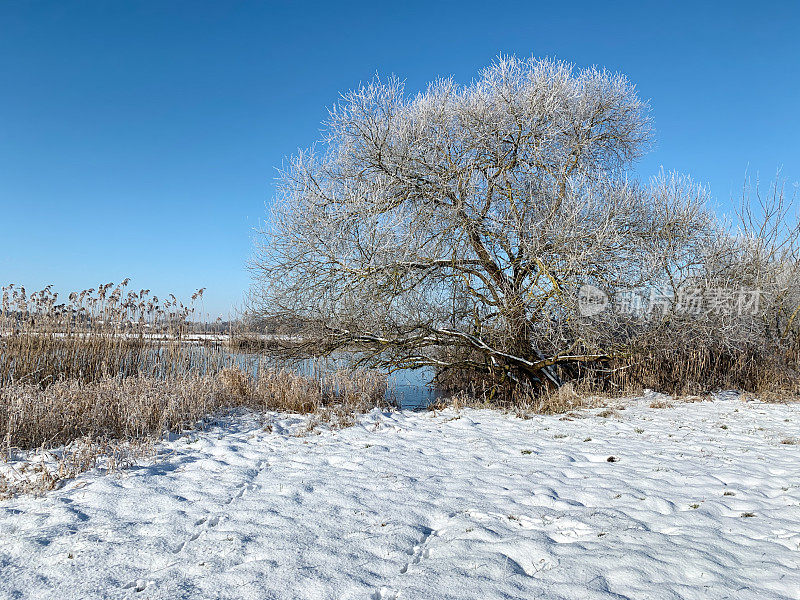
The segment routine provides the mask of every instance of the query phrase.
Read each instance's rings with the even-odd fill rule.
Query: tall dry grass
[[[598,364],[582,365],[568,373],[560,372],[564,385],[560,388],[539,390],[523,386],[499,386],[496,379],[483,376],[480,372],[451,370],[440,374],[439,387],[444,393],[472,406],[487,405],[546,414],[568,412],[583,405],[591,398],[637,396],[649,389],[672,396],[705,395],[720,390],[734,389],[763,398],[794,399],[800,397],[800,352],[797,347],[779,348],[772,345],[741,344],[734,346],[699,337],[693,340],[681,339],[674,336],[660,339],[648,338],[645,343],[633,343],[614,356]]]
[[[750,346],[736,349],[717,347],[712,344],[694,345],[688,343],[669,347],[634,347],[625,356],[612,361],[601,377],[593,378],[597,385],[605,391],[628,393],[649,389],[673,395],[694,394],[703,394],[722,389],[733,389],[757,394],[771,390],[781,390],[788,395],[798,388],[797,356],[787,356],[771,348]]]
[[[310,413],[309,431],[324,422],[332,428],[350,426],[358,415],[376,407],[387,408],[387,376],[371,371],[344,370],[305,375],[286,370],[264,371],[255,379],[237,367],[223,369],[214,375],[190,375],[178,378],[156,378],[139,375],[124,378],[116,377],[90,381],[59,379],[46,386],[30,383],[16,382],[0,387],[0,459],[10,460],[20,451],[29,451],[19,470],[11,464],[11,470],[0,468],[0,499],[23,493],[40,493],[57,487],[60,482],[101,464],[112,471],[153,453],[154,445],[166,432],[178,432],[204,425],[216,415],[234,408]]]
[[[184,343],[191,326],[189,319],[195,310],[193,306],[184,304],[171,295],[162,299],[150,294],[150,290],[128,291],[128,279],[118,285],[104,284],[97,288],[71,293],[66,302],[59,303],[59,295],[50,287],[28,294],[23,286],[3,286],[0,307],[0,386],[21,382],[48,385],[59,380],[98,381],[109,377],[141,375],[164,378],[217,371],[227,365],[220,362],[220,356],[198,346]],[[192,300],[201,299],[203,290],[198,290]]]
[[[18,451],[62,448],[57,469],[41,468],[35,481],[22,477],[13,485],[0,473],[0,497],[21,489],[50,489],[57,481],[93,466],[101,459],[122,464],[133,448],[151,444],[166,432],[195,427],[211,415],[233,408],[315,413],[314,422],[326,421],[335,427],[354,422],[355,415],[377,406],[387,406],[388,378],[381,373],[343,369],[333,371],[315,368],[310,374],[297,373],[255,356],[243,371],[241,359],[229,350],[231,340],[242,335],[215,336],[201,345],[191,339],[193,307],[170,296],[161,300],[147,290],[127,291],[128,279],[116,286],[109,284],[70,294],[67,302],[59,303],[58,295],[49,287],[33,293],[14,285],[3,287],[0,308],[0,458],[8,459]],[[201,299],[203,290],[198,290],[191,300]]]
[[[364,371],[338,371],[311,377],[284,370],[265,372],[255,380],[236,367],[222,370],[219,374],[166,379],[138,376],[123,378],[108,378],[90,382],[75,380],[59,380],[45,387],[29,383],[14,383],[0,388],[0,433],[6,455],[13,450],[60,446],[81,438],[128,440],[159,436],[168,431],[178,432],[195,426],[205,418],[222,410],[239,407],[304,413],[324,412],[333,417],[339,414],[357,413],[389,405],[386,399],[387,379],[383,374]]]

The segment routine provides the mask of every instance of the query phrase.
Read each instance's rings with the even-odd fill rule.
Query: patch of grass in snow
[[[455,410],[466,407],[475,408],[508,410],[520,419],[530,419],[533,415],[544,414],[564,414],[563,420],[583,418],[581,414],[574,410],[594,406],[599,402],[604,402],[606,398],[603,394],[590,395],[588,391],[571,383],[567,383],[561,387],[542,393],[538,393],[530,389],[522,389],[516,390],[512,398],[500,398],[459,391],[449,397],[442,398],[427,408],[432,411],[440,411],[451,406]]]
[[[741,397],[743,401],[751,401],[755,400],[768,403],[785,404],[800,402],[800,383],[793,381],[786,383],[782,381],[771,382],[757,391],[744,393]]]
[[[167,432],[180,432],[213,422],[212,416],[236,408],[312,414],[308,421],[308,433],[323,423],[335,429],[355,424],[357,415],[378,406],[386,407],[386,375],[365,371],[341,371],[305,376],[288,371],[262,371],[256,381],[234,368],[222,370],[218,375],[189,376],[168,379],[145,377],[107,378],[96,381],[62,380],[45,387],[28,383],[15,383],[0,387],[0,458],[5,458],[9,466],[0,470],[0,496],[10,496],[21,492],[53,489],[60,482],[103,463],[112,470],[130,462]],[[36,471],[21,473],[14,463],[23,465],[32,461],[38,466]],[[49,456],[47,460],[30,459],[34,449]],[[13,460],[27,450],[28,461]]]
[[[303,414],[314,413],[318,420],[336,426],[344,426],[352,422],[355,414],[386,405],[387,378],[382,374],[364,371],[337,371],[310,377],[283,370],[262,372],[255,381],[236,368],[228,368],[219,374],[165,379],[144,377],[108,378],[88,383],[75,380],[56,381],[45,388],[32,384],[18,383],[0,387],[0,431],[6,456],[13,449],[53,448],[82,438],[127,440],[147,438],[194,428],[216,413],[234,408],[273,410]]]
[[[659,409],[672,408],[673,406],[672,404],[664,400],[657,400],[650,403],[649,407],[653,409]]]
[[[154,455],[154,447],[151,439],[123,441],[81,438],[61,448],[52,450],[40,449],[15,465],[10,461],[0,473],[0,499],[5,499],[22,494],[39,494],[58,488],[63,481],[73,478],[83,472],[99,467],[107,474],[114,473],[135,463],[142,458]]]

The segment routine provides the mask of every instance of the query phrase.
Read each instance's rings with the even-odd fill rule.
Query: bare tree
[[[705,267],[706,284],[720,288],[737,288],[751,290],[758,295],[759,309],[746,320],[739,319],[735,326],[725,328],[725,338],[732,343],[748,343],[759,347],[762,352],[793,349],[796,353],[798,347],[800,303],[800,222],[798,218],[796,197],[786,194],[786,186],[779,174],[765,189],[746,178],[740,208],[737,212],[738,222],[729,235],[720,237],[713,252],[709,252]],[[717,336],[722,332],[717,324]]]
[[[702,228],[706,233],[692,236],[693,242],[653,248],[653,256],[662,262],[662,270],[653,272],[650,282],[634,292],[644,296],[646,308],[629,319],[606,319],[603,325],[607,334],[615,334],[608,346],[617,350],[612,368],[601,371],[611,375],[604,383],[624,387],[648,387],[672,393],[708,391],[719,388],[785,392],[800,389],[800,240],[800,227],[796,213],[796,198],[785,195],[785,185],[776,179],[766,192],[748,181],[745,185],[741,207],[734,223],[709,218]],[[681,179],[665,179],[658,184],[672,186]]]
[[[360,348],[362,360],[395,368],[433,366],[440,370],[474,370],[501,384],[510,381],[537,387],[559,385],[571,368],[609,358],[624,337],[622,325],[610,311],[590,320],[580,315],[577,290],[589,284],[607,291],[652,284],[696,266],[711,229],[702,191],[683,178],[664,176],[644,185],[628,178],[625,170],[647,149],[651,136],[648,108],[624,76],[593,68],[580,70],[560,61],[501,57],[466,87],[444,78],[410,98],[399,80],[375,81],[346,95],[330,114],[321,144],[294,157],[280,176],[280,190],[250,266],[254,281],[250,309],[262,315],[307,324],[304,340],[320,352]]]

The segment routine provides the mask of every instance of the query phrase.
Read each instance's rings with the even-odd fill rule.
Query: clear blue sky
[[[641,175],[655,174],[659,168],[683,171],[708,184],[722,208],[739,193],[746,168],[770,178],[779,165],[791,182],[800,179],[800,2],[485,2],[286,2],[66,1],[3,1],[0,5],[0,281],[38,287],[52,282],[60,290],[79,289],[131,276],[133,286],[188,297],[197,287],[207,287],[205,309],[227,315],[249,285],[244,264],[251,250],[252,230],[264,216],[281,158],[316,140],[320,122],[339,94],[378,73],[400,75],[414,91],[441,74],[467,82],[499,53],[553,56],[585,66],[595,64],[626,73],[652,105],[657,135],[656,149],[638,165]]]

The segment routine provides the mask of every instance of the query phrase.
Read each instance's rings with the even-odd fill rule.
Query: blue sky
[[[297,2],[57,1],[0,2],[0,281],[39,287],[52,283],[62,292],[132,277],[132,286],[188,297],[196,288],[206,287],[205,310],[226,316],[240,301],[249,281],[245,266],[254,232],[273,193],[275,173],[284,156],[309,145],[318,137],[320,123],[340,93],[370,79],[374,73],[399,75],[413,92],[441,74],[466,83],[498,54],[553,56],[584,66],[595,64],[626,73],[652,105],[657,141],[654,149],[636,168],[645,177],[664,169],[686,172],[708,185],[723,211],[739,195],[746,168],[768,180],[779,166],[791,183],[800,180],[800,3],[794,2],[506,2]]]

